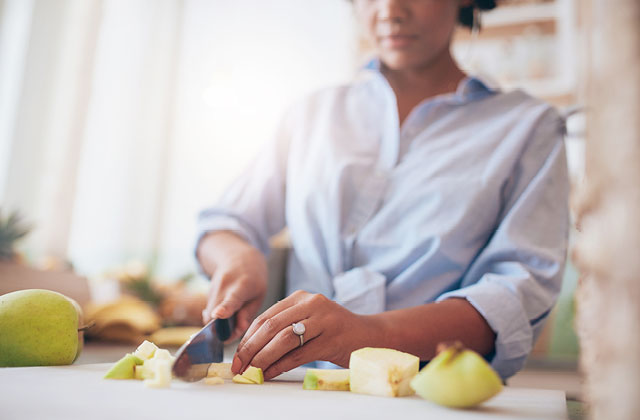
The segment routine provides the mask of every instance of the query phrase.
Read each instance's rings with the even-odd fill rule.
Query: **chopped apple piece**
[[[307,369],[304,379],[303,385],[303,389],[310,390],[325,390],[350,391],[350,373],[348,369]]]
[[[224,379],[221,377],[217,376],[215,377],[208,377],[204,379],[204,383],[208,385],[215,385],[224,384]]]
[[[154,343],[145,340],[142,344],[140,344],[133,354],[139,358],[144,360],[149,359],[154,356],[154,354],[158,348]]]
[[[173,357],[169,351],[165,349],[158,349],[160,348],[156,349],[154,354],[153,357],[155,359],[160,359],[173,361]]]
[[[241,375],[237,374],[232,379],[234,383],[245,384],[257,384]]]
[[[249,366],[242,375],[245,378],[257,384],[263,384],[264,382],[263,372],[261,368],[257,368],[252,366]]]
[[[473,407],[491,398],[503,389],[502,380],[482,356],[471,350],[465,349],[460,342],[454,343],[443,343],[438,346],[439,354],[411,380],[411,386],[416,392],[420,396],[435,403],[450,407],[462,408]]]
[[[150,378],[145,377],[144,374],[144,366],[142,365],[138,365],[134,366],[134,379],[139,380],[148,379]]]
[[[145,361],[143,365],[139,366],[136,366],[134,375],[135,379],[140,379],[144,380],[149,379],[153,379],[155,376],[155,366],[158,359],[150,359]]]
[[[170,367],[172,366],[175,359],[168,350],[161,349],[157,349],[154,354],[152,358],[145,360],[142,366],[138,366],[134,374],[136,379],[153,379],[156,377],[157,365],[161,362],[165,361],[168,362]]]
[[[134,379],[134,372],[136,365],[140,365],[144,362],[141,359],[132,354],[126,354],[125,356],[115,363],[109,371],[105,374],[104,379]]]
[[[231,370],[231,363],[213,363],[208,367],[207,377],[219,377],[225,379],[233,379],[234,375]]]
[[[169,387],[172,378],[171,373],[171,367],[172,363],[170,360],[160,359],[155,359],[155,363],[152,364],[153,368],[153,379],[144,379],[144,385],[148,387],[159,388]],[[149,361],[145,362],[146,365]]]
[[[152,359],[145,360],[142,366],[140,366],[135,370],[139,371],[139,376],[143,379],[153,379],[155,376],[156,362],[161,359],[156,359],[150,358]]]
[[[237,383],[248,384],[264,384],[264,379],[262,369],[251,366],[249,366],[242,375],[235,375],[233,378],[233,382]]]
[[[391,397],[406,396],[414,394],[410,386],[411,379],[419,372],[419,357],[391,349],[375,348],[364,348],[352,352],[350,359],[350,390],[357,393]]]

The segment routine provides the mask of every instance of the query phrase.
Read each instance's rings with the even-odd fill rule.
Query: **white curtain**
[[[194,269],[192,251],[197,210],[210,203],[240,171],[273,130],[285,108],[306,92],[348,79],[357,66],[351,9],[346,0],[134,0],[0,0],[0,207],[20,210],[37,228],[25,244],[26,253],[36,259],[46,254],[70,259],[81,273],[92,275],[133,258],[148,261],[156,257],[160,274],[171,277]]]

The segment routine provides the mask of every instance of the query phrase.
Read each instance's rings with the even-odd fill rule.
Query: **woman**
[[[504,379],[514,374],[522,366],[560,290],[568,236],[568,185],[561,117],[547,105],[521,92],[500,93],[478,78],[468,77],[458,68],[450,53],[451,36],[459,19],[468,25],[473,6],[491,8],[494,2],[463,0],[354,0],[356,15],[376,49],[378,59],[351,84],[321,91],[290,110],[274,141],[215,207],[201,212],[197,255],[203,270],[213,279],[205,319],[237,316],[236,338],[246,331],[233,360],[232,371],[241,372],[250,364],[262,368],[266,379],[316,359],[347,367],[351,351],[365,346],[394,348],[430,360],[438,342],[456,339],[485,356]],[[267,273],[264,255],[268,250],[268,238],[287,225],[293,244],[288,266],[288,295],[251,322],[265,294]],[[304,324],[304,334],[293,330],[292,323]]]

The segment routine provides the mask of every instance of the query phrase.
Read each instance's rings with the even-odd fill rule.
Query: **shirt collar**
[[[474,75],[469,75],[460,81],[455,93],[451,94],[453,100],[457,102],[465,102],[480,99],[500,91],[498,84],[488,76]],[[361,70],[367,73],[372,72],[382,76],[381,69],[381,63],[380,59],[376,57],[367,62]]]

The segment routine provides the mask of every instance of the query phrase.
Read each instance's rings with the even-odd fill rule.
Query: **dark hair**
[[[472,28],[474,23],[474,9],[477,8],[480,10],[490,10],[496,7],[496,0],[473,0],[473,4],[469,6],[463,7],[460,9],[458,19],[460,24],[467,27]]]

